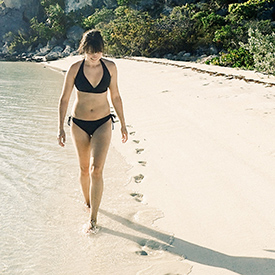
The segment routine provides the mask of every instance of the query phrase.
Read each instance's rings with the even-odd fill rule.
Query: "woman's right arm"
[[[75,72],[75,64],[73,64],[66,73],[62,90],[61,96],[59,100],[59,104],[58,108],[59,112],[58,131],[58,133],[57,137],[59,145],[63,147],[65,146],[66,139],[66,135],[64,129],[64,122],[66,115],[69,102],[72,91],[74,86]]]

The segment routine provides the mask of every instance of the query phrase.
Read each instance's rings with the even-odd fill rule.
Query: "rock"
[[[45,60],[48,61],[52,61],[56,60],[60,58],[59,54],[54,52],[55,53],[50,53],[45,56]]]
[[[186,51],[182,51],[178,53],[177,56],[178,57],[183,57],[185,55]]]
[[[70,55],[73,51],[73,49],[68,45],[67,45],[61,54],[61,57],[65,57]]]
[[[40,0],[4,0],[4,3],[6,8],[19,10],[25,19],[25,21],[28,21],[33,17],[38,15],[40,6]]]
[[[2,54],[6,55],[7,53],[8,55],[8,42],[5,42],[4,46],[2,48]]]
[[[68,30],[66,35],[68,40],[71,42],[75,43],[79,43],[79,42],[81,39],[84,32],[84,29],[79,26],[75,25],[75,26],[70,27]]]
[[[209,54],[214,55],[218,54],[218,52],[217,48],[213,45],[212,44],[209,48]]]
[[[173,59],[173,54],[169,53],[169,54],[164,55],[164,58],[171,60]]]
[[[63,42],[63,44],[66,48],[66,46],[70,46],[72,49],[74,47],[75,43],[67,39],[66,38]]]
[[[30,45],[27,50],[28,53],[31,53],[32,51],[33,46],[31,45]]]
[[[59,59],[61,57],[62,57],[63,48],[59,46],[55,46],[57,47],[54,47],[52,51],[45,56],[46,61],[51,61]]]
[[[60,55],[56,53],[49,53],[49,54],[45,56],[45,60],[47,61],[51,61],[58,60],[60,57]]]
[[[7,55],[5,57],[6,62],[7,61],[18,61],[18,57],[17,56]]]
[[[17,34],[19,30],[22,32],[28,33],[30,24],[29,20],[35,16],[38,16],[41,7],[40,0],[5,0],[0,2],[0,42],[5,40],[4,35],[10,32],[14,34]]]
[[[43,49],[43,46],[40,42],[36,48],[38,51],[39,52],[42,47]]]
[[[51,49],[50,48],[47,44],[45,47],[40,48],[39,53],[39,55],[44,56],[49,53]]]
[[[61,54],[64,48],[60,46],[55,46],[52,50],[51,52],[56,52]]]
[[[47,59],[43,56],[33,56],[32,59],[33,61],[38,62],[45,62],[46,60]]]
[[[57,47],[58,42],[56,38],[54,36],[49,42],[48,40],[47,46],[50,50],[54,48],[56,45]]]
[[[75,51],[71,52],[70,56],[79,55],[79,52],[77,50],[73,50]]]
[[[26,57],[28,58],[32,58],[34,55],[34,53],[30,52],[31,53],[27,53]]]
[[[208,45],[210,46],[199,47],[197,48],[195,54],[196,52],[196,55],[200,56],[205,54],[208,55],[214,55],[218,54],[219,51],[218,50],[216,46],[214,45]]]
[[[182,54],[178,56],[178,60],[183,61],[191,61],[191,53],[182,53]]]

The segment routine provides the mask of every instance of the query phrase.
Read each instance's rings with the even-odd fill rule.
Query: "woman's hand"
[[[64,130],[60,130],[57,137],[58,143],[61,147],[64,147],[65,145],[66,139],[66,135]]]
[[[128,133],[126,127],[127,126],[122,126],[124,127],[121,127],[122,138],[122,142],[125,143],[128,139]]]

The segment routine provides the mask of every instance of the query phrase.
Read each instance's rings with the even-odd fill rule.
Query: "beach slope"
[[[275,267],[275,214],[274,196],[275,192],[275,147],[274,143],[275,129],[275,78],[258,73],[185,62],[138,58],[136,59],[114,59],[119,71],[119,85],[124,105],[126,119],[130,138],[127,144],[121,144],[118,123],[113,134],[112,146],[121,154],[131,168],[127,171],[130,182],[126,187],[150,209],[158,209],[162,214],[162,218],[155,221],[153,225],[174,236],[173,241],[166,249],[171,255],[184,258],[186,270],[179,274],[238,274],[269,275],[274,273]],[[47,66],[60,69],[65,71],[72,62],[81,58],[76,56],[48,63]],[[144,267],[140,274],[160,274],[151,266]],[[161,262],[161,266],[168,267],[172,262]],[[156,270],[164,270],[158,265]]]

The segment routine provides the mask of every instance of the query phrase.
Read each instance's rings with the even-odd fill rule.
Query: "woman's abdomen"
[[[76,99],[74,103],[72,112],[73,116],[79,119],[88,120],[96,120],[106,116],[106,115],[110,114],[110,106],[106,94],[105,96],[99,95],[95,94],[97,95],[86,96],[88,95],[81,96],[81,95],[76,97]]]

